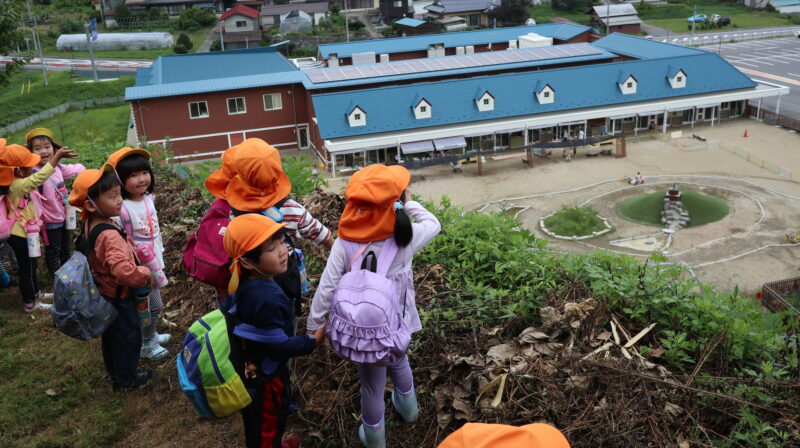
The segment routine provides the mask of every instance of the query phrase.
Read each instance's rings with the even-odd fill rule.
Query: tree
[[[133,14],[129,7],[123,4],[121,4],[114,8],[114,13],[116,18],[119,19],[129,18],[133,16]]]
[[[530,5],[530,0],[502,0],[501,4],[489,10],[487,14],[490,19],[494,19],[504,25],[520,25],[524,23],[528,16],[527,9]]]
[[[174,53],[179,54],[184,54],[188,53],[188,49],[182,44],[179,42],[173,46],[173,49]]]
[[[187,34],[183,33],[181,33],[178,38],[177,40],[177,44],[179,44],[183,46],[186,50],[189,50],[193,48],[193,44],[191,40]]]
[[[9,55],[16,55],[18,48],[21,50],[26,48],[23,36],[25,28],[21,28],[24,23],[22,17],[22,6],[20,1],[16,0],[9,0],[5,1],[0,1],[0,54]],[[0,86],[4,86],[8,84],[12,76],[22,68],[31,58],[27,56],[15,56],[10,63],[5,65],[5,70],[0,71]]]
[[[217,17],[211,10],[194,6],[194,7],[183,10],[176,24],[177,28],[183,30],[193,30],[201,27],[210,26],[217,22]]]
[[[591,6],[595,5],[595,0],[552,0],[551,4],[553,8],[570,12],[580,12],[584,13],[589,10]]]

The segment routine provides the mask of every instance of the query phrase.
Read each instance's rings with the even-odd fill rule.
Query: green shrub
[[[199,28],[214,25],[217,21],[217,17],[210,9],[200,8],[196,6],[183,10],[176,22],[176,28],[180,30],[195,30]]]
[[[589,207],[572,206],[563,209],[548,217],[544,222],[546,227],[551,231],[558,235],[565,236],[581,236],[590,235],[594,232],[599,232],[606,228],[604,223],[594,210]]]
[[[220,41],[218,40],[213,40],[209,48],[209,51],[213,52],[222,50]]]
[[[76,20],[70,18],[66,18],[58,22],[58,27],[61,34],[75,34],[85,32],[84,27],[82,23]]]
[[[177,40],[177,44],[179,44],[183,46],[186,50],[190,50],[193,48],[193,44],[191,40],[187,34],[183,33],[181,33],[178,38]]]
[[[182,44],[178,43],[173,46],[173,49],[174,53],[179,54],[184,54],[188,53],[188,49]]]
[[[308,157],[302,154],[299,158],[291,157],[283,158],[282,163],[283,169],[292,184],[292,195],[296,197],[300,197],[312,193],[317,187],[327,187],[328,183],[324,178],[320,176],[314,167],[312,162],[308,161]]]

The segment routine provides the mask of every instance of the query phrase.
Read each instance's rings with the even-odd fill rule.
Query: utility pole
[[[94,22],[94,27],[92,23],[86,23],[84,26],[87,40],[87,44],[89,52],[92,68],[93,77],[94,81],[98,81],[98,78],[96,65],[93,52],[93,41],[95,38],[96,28],[96,22]]]
[[[610,33],[610,8],[611,0],[605,0],[607,5],[607,14],[606,18],[607,22],[607,30],[606,35],[609,35]]]
[[[48,86],[47,73],[46,62],[44,58],[40,42],[38,37],[38,33],[36,29],[36,23],[35,19],[32,14],[29,0],[26,0],[26,4],[29,17],[29,27],[31,25],[34,44],[35,47],[38,47],[38,51],[41,65],[43,73],[43,79],[45,86]]]
[[[220,43],[221,51],[223,51],[225,50],[224,45],[224,40],[223,35],[224,29],[222,25],[222,23],[219,24],[219,29]]]
[[[694,42],[694,37],[696,21],[697,9],[696,5],[694,5],[694,12],[692,18],[692,25],[690,41],[690,46],[693,46]]]
[[[345,25],[346,37],[346,41],[349,42],[350,41],[349,30],[349,22],[347,14],[348,7],[347,0],[344,0],[344,17]]]

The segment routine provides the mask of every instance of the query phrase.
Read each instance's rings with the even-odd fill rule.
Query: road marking
[[[800,74],[796,74],[787,72],[787,75],[795,76],[799,78],[800,78]]]
[[[771,74],[740,67],[735,67],[744,73],[756,76],[767,78],[774,80],[783,82],[789,84],[800,86],[800,82],[792,79],[781,76]]]
[[[739,64],[748,65],[754,67],[760,67],[756,64],[755,64],[739,61],[729,61],[735,64]]]

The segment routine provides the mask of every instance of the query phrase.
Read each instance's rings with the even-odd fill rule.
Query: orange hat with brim
[[[261,139],[251,138],[238,145],[235,156],[235,171],[237,175],[232,178],[225,192],[226,199],[231,206],[237,210],[251,212],[264,210],[273,206],[280,200],[288,196],[291,191],[291,183],[282,169],[281,159],[277,149],[271,146]]]
[[[13,182],[14,178],[14,167],[2,166],[0,169],[0,186],[8,186]],[[0,158],[6,151],[6,139],[0,138]]]
[[[36,165],[41,161],[41,157],[38,155],[33,153],[26,148],[15,144],[5,145],[5,139],[0,139],[3,142],[0,142],[0,166],[8,168],[25,167],[32,167]]]
[[[380,164],[375,164],[362,169],[357,172],[352,176],[345,189],[345,199],[347,203],[339,223],[338,232],[339,236],[347,240],[358,242],[367,242],[383,240],[393,235],[396,217],[393,205],[400,199],[401,195],[410,183],[410,174],[406,168],[399,166],[388,166]]]
[[[570,448],[570,444],[562,433],[554,427],[543,423],[536,423],[518,427],[506,425],[477,423],[467,423],[451,434],[439,444],[437,448]]]
[[[102,166],[100,170],[94,169],[87,169],[81,172],[74,180],[71,192],[68,199],[69,204],[75,207],[83,208],[85,202],[88,198],[88,190],[100,180],[104,173],[110,173],[115,171],[111,164],[107,163]],[[86,221],[89,217],[87,210],[83,209],[80,216],[82,220]]]
[[[111,154],[108,158],[107,163],[111,164],[115,170],[120,161],[129,156],[138,154],[144,157],[149,160],[151,156],[147,150],[127,147],[124,147]]]
[[[224,151],[221,156],[222,164],[221,168],[215,171],[208,176],[205,182],[208,191],[215,197],[226,200],[226,190],[231,180],[236,174],[236,151],[239,146],[233,146]]]
[[[269,239],[286,224],[280,224],[261,214],[245,214],[237,217],[230,221],[223,238],[223,246],[228,256],[232,258],[230,269],[232,274],[228,289],[229,294],[235,293],[238,288],[241,269],[239,262],[240,258]]]
[[[35,128],[28,132],[25,137],[26,144],[30,143],[31,140],[36,137],[43,137],[41,136],[48,137],[52,141],[54,145],[60,148],[61,145],[55,140],[54,135],[50,129],[44,128]]]

